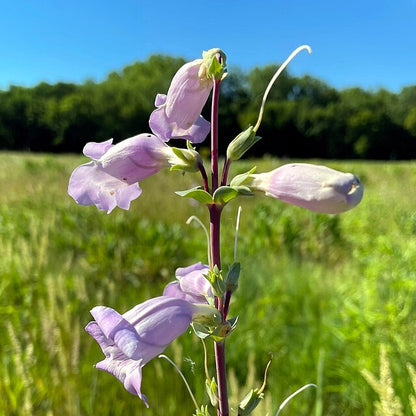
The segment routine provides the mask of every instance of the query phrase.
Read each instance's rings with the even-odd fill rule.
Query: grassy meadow
[[[315,214],[260,195],[232,201],[224,210],[222,242],[224,267],[232,261],[237,207],[243,205],[238,244],[238,258],[242,266],[239,289],[233,296],[230,315],[239,315],[238,327],[226,341],[232,408],[250,389],[261,385],[265,365],[272,354],[265,400],[254,414],[274,416],[281,402],[306,383],[317,383],[319,388],[306,390],[291,401],[279,415],[349,416],[356,415],[416,415],[415,385],[416,341],[416,162],[327,161],[327,166],[356,173],[365,185],[364,199],[356,209],[338,216]],[[178,375],[167,361],[156,359],[144,367],[142,391],[149,397],[150,409],[146,409],[140,400],[127,392],[115,378],[92,367],[103,356],[99,346],[82,328],[91,320],[89,309],[102,303],[123,312],[151,296],[159,295],[165,284],[174,278],[174,270],[206,259],[206,241],[202,230],[194,223],[186,225],[187,218],[195,214],[207,225],[207,210],[173,193],[199,184],[197,175],[163,172],[142,182],[143,192],[128,212],[117,209],[109,216],[93,207],[79,207],[66,193],[68,179],[73,169],[86,159],[80,157],[9,153],[0,153],[0,404],[0,415],[104,415],[191,415],[194,410],[188,394]],[[190,383],[200,404],[208,402],[204,389],[202,346],[194,335],[184,334],[164,352],[179,365]],[[273,168],[283,162],[266,158],[258,161],[243,161],[233,165],[233,173],[241,173],[256,163],[259,172]],[[210,367],[213,375],[212,347],[208,341]]]

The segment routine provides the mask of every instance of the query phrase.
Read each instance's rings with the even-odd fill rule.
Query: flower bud
[[[300,163],[284,165],[272,171],[266,173],[250,175],[249,179],[246,183],[252,190],[263,191],[267,195],[288,203],[314,211],[330,214],[340,213],[351,209],[357,205],[361,201],[363,194],[363,186],[357,177],[350,173],[345,173],[334,170],[324,166]]]
[[[227,158],[232,161],[239,160],[244,154],[248,150],[258,141],[262,138],[258,136],[257,137],[252,125],[249,128],[239,134],[229,145],[227,149]]]

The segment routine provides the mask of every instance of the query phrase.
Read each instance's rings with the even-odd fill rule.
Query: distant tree
[[[407,86],[397,94],[384,89],[366,91],[360,88],[337,90],[320,80],[310,76],[292,77],[289,72],[284,71],[270,92],[261,125],[257,134],[264,138],[253,148],[254,155],[260,156],[266,153],[281,157],[314,158],[369,158],[373,159],[416,158],[416,86]],[[5,149],[60,152],[80,152],[87,141],[102,141],[113,137],[115,142],[149,130],[148,119],[154,108],[154,101],[157,93],[166,94],[173,75],[185,61],[181,58],[154,54],[145,61],[134,63],[117,72],[111,72],[104,81],[99,83],[87,81],[81,85],[66,83],[51,84],[41,83],[32,88],[12,86],[6,91],[0,91],[0,148]],[[237,68],[230,68],[229,74],[221,87],[220,123],[219,130],[221,138],[220,151],[224,154],[227,145],[239,132],[256,123],[261,102],[265,88],[279,65],[268,65],[263,67],[256,67],[246,73]],[[208,104],[203,110],[203,116],[210,118],[210,109]]]

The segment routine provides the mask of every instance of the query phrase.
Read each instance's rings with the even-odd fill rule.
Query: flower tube
[[[363,194],[363,186],[355,175],[341,172],[322,166],[303,163],[296,163],[284,165],[270,172],[258,174],[251,174],[245,184],[253,190],[265,192],[266,196],[270,196],[285,202],[305,208],[314,211],[330,214],[340,213],[351,209],[357,205],[361,201]]]
[[[93,160],[76,168],[72,174],[69,182],[68,193],[79,205],[96,205],[98,209],[107,211],[108,214],[117,206],[128,211],[130,202],[140,196],[142,191],[137,182],[156,173],[162,169],[178,163],[183,163],[175,154],[172,149],[156,136],[151,134],[139,134],[112,146],[112,139],[101,143],[90,142],[86,144],[83,150],[84,154]]]
[[[220,58],[222,62],[219,69],[222,76],[225,65],[225,55],[218,49],[212,49],[204,54],[203,59],[197,59],[182,66],[175,75],[172,80],[169,88],[167,94],[159,94],[156,96],[155,105],[157,109],[153,111],[150,117],[149,124],[152,131],[163,140],[167,141],[172,138],[182,138],[188,140],[193,143],[201,143],[206,137],[210,130],[210,123],[201,116],[202,110],[209,96],[213,86],[211,77],[216,75],[212,70],[218,69],[212,64],[214,59]]]

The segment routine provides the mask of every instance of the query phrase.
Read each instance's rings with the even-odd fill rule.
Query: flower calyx
[[[191,325],[195,333],[199,338],[204,339],[211,337],[214,341],[219,342],[223,341],[235,328],[237,324],[238,320],[238,316],[230,319],[216,326],[211,326],[208,324],[202,324],[198,322],[193,322]]]
[[[199,78],[214,79],[218,81],[222,81],[227,74],[226,69],[226,55],[221,49],[217,48],[213,48],[207,51],[203,51],[203,62],[200,67],[199,72]]]
[[[187,172],[194,172],[198,171],[199,167],[202,163],[202,159],[200,155],[191,144],[188,140],[186,149],[181,148],[173,147],[171,149],[176,159],[171,161],[171,171],[175,170],[179,170]]]

